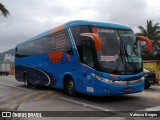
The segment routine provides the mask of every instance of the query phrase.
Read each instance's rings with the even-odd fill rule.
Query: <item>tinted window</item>
[[[26,44],[27,50],[27,56],[33,56],[34,54],[34,41],[32,41]]]
[[[71,45],[68,35],[66,31],[62,31],[58,32],[52,35],[48,36],[47,37],[47,38],[44,44],[45,48],[45,51],[46,53],[60,51],[66,51],[71,50]]]
[[[27,49],[27,45],[25,43],[22,47],[22,53],[21,54],[25,56],[27,56],[27,51],[28,53]]]
[[[54,35],[49,35],[45,37],[44,44],[44,53],[48,53],[55,50],[54,49],[55,40],[53,36]]]
[[[43,54],[44,52],[44,38],[39,38],[41,39],[36,40],[34,44],[35,44],[35,55]]]
[[[65,47],[65,51],[69,51],[72,50],[72,47],[68,36],[66,36],[66,40],[65,44],[66,42]]]
[[[26,43],[17,47],[16,57],[23,57],[37,55],[51,52],[62,51],[67,51],[71,50],[71,45],[68,35],[67,31],[61,31],[59,32],[58,32],[54,34],[46,36],[42,38],[40,38],[36,40]]]
[[[94,67],[94,62],[93,55],[93,51],[91,50],[93,50],[92,46],[92,42],[88,41],[84,41],[86,42],[83,42],[83,63],[84,63],[89,66],[92,67]]]
[[[28,54],[27,53],[26,44],[22,44],[24,45],[17,46],[17,50],[16,55],[17,58],[24,57]]]
[[[87,37],[83,37],[79,35],[82,33],[89,33],[90,31],[90,30],[89,26],[77,26],[72,28],[71,27],[72,34],[74,38],[76,45],[79,55],[81,63],[83,61],[83,57],[82,48],[83,50],[82,45],[82,41],[84,40],[91,39]]]
[[[54,34],[55,42],[55,47],[56,51],[64,51],[65,50],[66,36],[64,31],[59,32]]]

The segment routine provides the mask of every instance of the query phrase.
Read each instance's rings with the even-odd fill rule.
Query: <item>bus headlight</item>
[[[146,79],[145,78],[144,76],[140,78],[141,81]]]
[[[101,77],[96,75],[92,73],[91,74],[92,76],[98,80],[109,83],[115,85],[120,86],[133,85],[138,84],[142,81],[143,81],[145,77],[141,77],[140,79],[129,81],[126,80],[122,81],[123,80],[119,81],[113,81],[106,78]]]
[[[103,81],[108,83],[112,83],[113,81],[106,78],[101,77],[96,75],[92,73],[91,74],[92,76],[97,79],[101,81]]]

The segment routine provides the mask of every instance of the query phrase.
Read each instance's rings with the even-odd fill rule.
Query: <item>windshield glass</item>
[[[133,31],[129,30],[118,30],[102,28],[98,28],[98,31],[97,31],[101,41],[102,46],[102,50],[101,51],[97,51],[98,60],[100,67],[104,69],[109,70],[113,73],[128,74],[132,74],[136,72],[141,69],[142,71],[142,63],[141,54],[139,46],[139,42],[137,42],[133,33]]]

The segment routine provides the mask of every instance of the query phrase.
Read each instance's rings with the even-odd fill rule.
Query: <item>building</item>
[[[14,62],[15,58],[13,55],[9,54],[5,54],[4,61],[5,62],[9,61]]]

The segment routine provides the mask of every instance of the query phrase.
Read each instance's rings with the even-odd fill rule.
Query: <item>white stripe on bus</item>
[[[33,67],[27,66],[23,66],[25,67],[29,67],[37,70],[41,72],[46,75],[49,81],[48,84],[44,85],[47,86],[50,84],[50,80],[51,81],[49,76],[44,72],[43,71]]]

